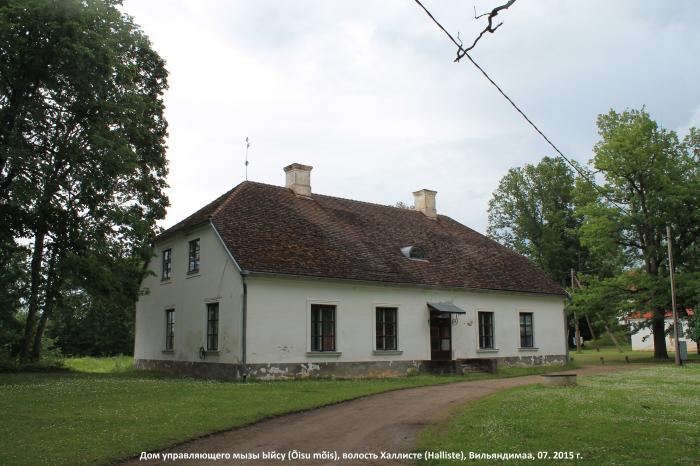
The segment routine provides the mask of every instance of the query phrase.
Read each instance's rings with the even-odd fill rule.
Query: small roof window
[[[401,248],[401,251],[404,256],[410,259],[419,260],[426,260],[426,256],[425,252],[423,248],[419,246],[407,246]]]

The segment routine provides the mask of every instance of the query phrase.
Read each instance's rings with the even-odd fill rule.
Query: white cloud
[[[170,225],[243,180],[244,137],[252,138],[250,179],[276,184],[283,183],[282,166],[294,161],[315,165],[312,182],[315,192],[382,203],[411,202],[411,191],[425,187],[438,190],[438,210],[480,231],[486,231],[486,204],[500,177],[512,166],[535,162],[553,152],[468,63],[451,63],[455,53],[449,42],[412,1],[213,1],[126,0],[124,8],[148,34],[170,70],[166,115],[170,125],[169,150],[171,207],[163,226]],[[567,154],[586,162],[596,139],[595,117],[612,107],[619,109],[644,105],[661,124],[670,128],[683,127],[700,106],[700,89],[695,82],[700,68],[695,52],[700,44],[700,33],[695,26],[700,17],[692,2],[634,1],[519,1],[503,15],[504,26],[481,41],[473,55]],[[459,31],[466,43],[482,25],[473,20],[472,3],[426,1],[427,5],[450,31]],[[492,8],[495,2],[476,2],[478,12]]]

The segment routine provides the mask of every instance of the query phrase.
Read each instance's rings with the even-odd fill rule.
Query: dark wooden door
[[[431,360],[451,360],[451,323],[450,314],[431,311],[430,316],[431,355]]]

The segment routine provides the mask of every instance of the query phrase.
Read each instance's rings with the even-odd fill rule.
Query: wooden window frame
[[[174,351],[175,325],[175,309],[165,309],[166,324],[165,331],[165,344],[164,351]]]
[[[519,312],[520,345],[521,348],[535,348],[534,335],[534,313],[530,312]],[[529,323],[523,321],[523,317],[529,317]],[[527,330],[529,329],[529,335]],[[529,343],[527,340],[529,337]]]
[[[378,351],[398,351],[398,307],[394,306],[375,306],[375,349]],[[389,322],[386,317],[393,312],[393,322]],[[389,334],[388,330],[393,330],[392,334]],[[393,345],[391,339],[393,336]],[[389,344],[386,343],[389,338]],[[387,326],[392,326],[392,328]]]
[[[486,350],[495,349],[495,336],[494,311],[478,311],[478,337],[479,349]],[[490,318],[487,326],[486,317]],[[490,332],[486,332],[487,328]]]
[[[162,261],[161,280],[164,281],[170,280],[172,276],[172,248],[168,248],[163,250],[161,255]],[[165,259],[167,255],[167,260]]]
[[[188,242],[188,274],[198,273],[200,269],[200,238],[196,238]]]
[[[311,339],[310,346],[311,352],[330,352],[332,353],[337,351],[337,306],[334,304],[321,304],[311,303]]]
[[[218,343],[219,339],[219,302],[206,303],[207,330],[206,345],[206,351],[218,351],[219,347]]]

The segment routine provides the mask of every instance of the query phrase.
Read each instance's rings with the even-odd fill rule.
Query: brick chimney
[[[284,169],[286,176],[286,187],[292,190],[296,195],[304,197],[311,197],[310,173],[313,167],[297,163],[286,166]]]
[[[437,219],[436,204],[435,199],[437,192],[432,190],[422,189],[413,193],[414,197],[414,204],[415,210],[419,211],[431,219]]]

